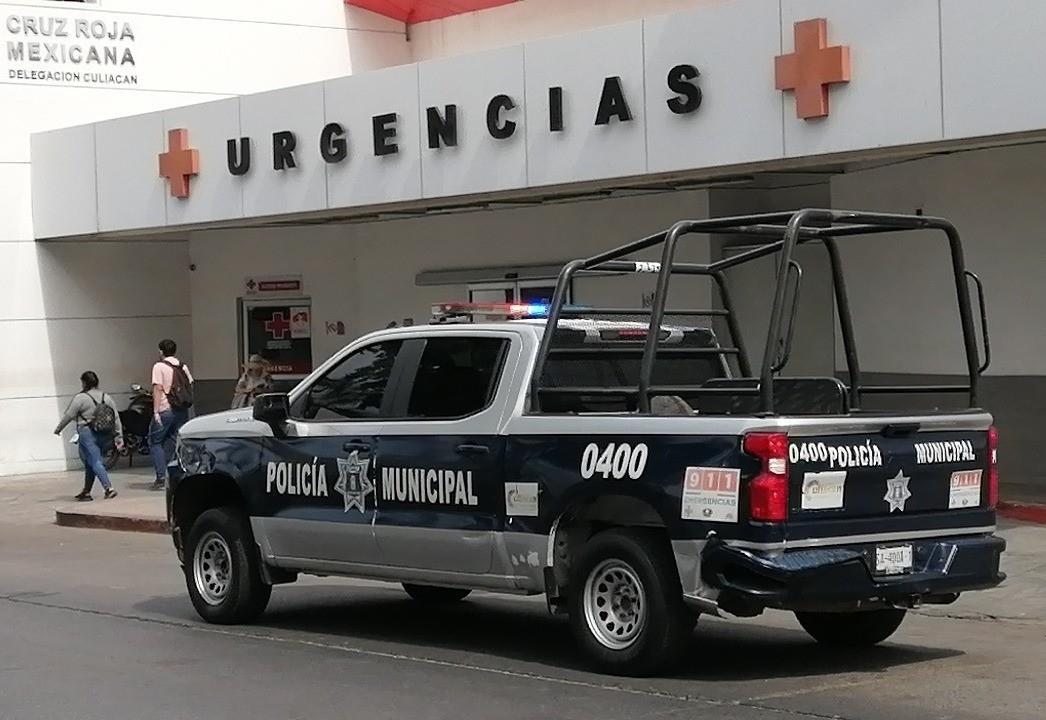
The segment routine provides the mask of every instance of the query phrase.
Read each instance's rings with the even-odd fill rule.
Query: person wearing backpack
[[[94,371],[86,371],[81,375],[82,391],[74,396],[54,432],[58,436],[69,423],[76,421],[78,451],[84,467],[85,477],[83,490],[74,498],[79,501],[90,501],[95,478],[99,480],[104,489],[105,500],[118,496],[112,485],[102,457],[114,443],[119,450],[123,444],[122,428],[119,413],[111,397],[99,390],[99,378]]]
[[[156,475],[152,489],[161,490],[166,486],[168,464],[171,460],[167,447],[172,446],[179,430],[189,418],[189,411],[193,404],[193,379],[188,368],[175,357],[177,346],[173,340],[165,339],[158,344],[160,360],[153,365],[152,380],[154,414],[149,433],[149,444]]]

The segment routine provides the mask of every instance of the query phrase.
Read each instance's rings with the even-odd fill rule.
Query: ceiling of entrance
[[[508,4],[517,0],[345,0],[346,4],[364,9],[408,23],[418,23]]]

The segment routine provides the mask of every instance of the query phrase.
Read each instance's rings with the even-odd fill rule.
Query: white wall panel
[[[525,0],[477,12],[463,14],[412,26],[410,45],[415,62],[508,46],[531,40],[562,35],[665,13],[685,11],[699,5],[724,5],[734,0]],[[766,0],[766,4],[777,7],[776,0]]]
[[[99,183],[97,191],[99,232],[162,226],[166,223],[166,209],[167,181],[159,176],[159,155],[167,149],[167,141],[163,126],[163,116],[159,113],[151,113],[97,124],[95,131],[95,151]]]
[[[421,63],[418,68],[420,90],[419,121],[421,133],[423,192],[425,197],[437,197],[520,188],[527,185],[527,136],[524,112],[524,53],[522,45],[489,52]],[[429,149],[426,117],[428,108],[435,107],[442,115],[449,104],[457,105],[458,131],[458,146]],[[507,95],[517,107],[501,114],[501,118],[516,123],[514,136],[506,139],[494,139],[487,130],[487,105],[497,95]]]
[[[18,163],[0,163],[0,198],[3,198],[3,220],[0,224],[0,242],[23,241],[32,241],[33,235],[30,164]],[[93,207],[90,213],[85,216],[89,219],[93,215]],[[93,189],[88,197],[93,201]],[[79,168],[81,172],[86,173],[87,168]],[[93,188],[93,171],[91,175]],[[71,188],[75,193],[75,188]]]
[[[0,367],[5,368],[5,381],[0,388],[0,399],[70,395],[80,390],[79,376],[86,370],[93,370],[98,374],[106,392],[123,392],[132,383],[149,384],[151,366],[156,360],[158,342],[165,337],[175,339],[187,363],[191,360],[190,318],[186,316],[60,319],[11,321],[0,320],[0,332],[12,341],[0,345]],[[30,351],[39,361],[29,364],[19,361]]]
[[[324,95],[322,82],[245,96],[240,99],[240,127],[243,135],[252,138],[252,168],[242,179],[244,198],[244,215],[260,216],[316,210],[326,207],[326,165],[319,152],[320,133],[324,125]],[[277,171],[273,169],[273,132],[290,131],[296,135],[295,167]]]
[[[189,313],[187,248],[184,242],[143,243],[125,242],[90,243],[80,242],[42,243],[0,243],[0,267],[14,269],[0,285],[0,319],[25,319],[139,316]]]
[[[32,136],[33,156],[36,161],[31,170],[33,232],[36,237],[57,237],[65,235],[97,232],[96,168],[95,161],[95,126],[85,125]]]
[[[226,140],[240,138],[239,99],[232,99],[183,107],[162,113],[165,137],[169,130],[183,128],[189,130],[188,143],[190,148],[198,149],[200,161],[199,174],[190,179],[190,193],[198,198],[193,202],[173,196],[168,190],[165,196],[168,225],[214,221],[241,217],[243,213],[243,200],[240,180],[227,171],[226,158]]]
[[[328,207],[347,207],[413,199],[421,196],[421,154],[418,116],[417,66],[411,65],[385,69],[330,81],[324,84],[326,118],[328,122],[338,122],[347,130],[349,145],[349,156],[344,162],[327,165]],[[376,157],[373,146],[373,117],[392,113],[397,115],[396,125],[398,153]]]
[[[779,6],[762,0],[737,0],[681,14],[648,18],[645,22],[646,119],[648,138],[648,164],[650,173],[781,158],[784,152],[781,118],[782,98],[774,91],[773,57],[781,52]],[[698,111],[681,115],[672,113],[665,103],[677,95],[667,87],[668,71],[683,63],[695,66],[702,75],[697,81],[704,97]]]
[[[18,108],[17,112],[0,112],[0,162],[30,162],[30,134],[103,120],[220,98],[216,95],[75,88],[60,88],[6,84],[0,86],[0,97],[5,108]]]
[[[797,118],[792,93],[785,98],[785,151],[791,157],[941,140],[940,53],[938,4],[930,0],[882,0],[873,3],[862,0],[781,0],[783,53],[794,51],[794,22],[823,17],[828,19],[828,45],[847,45],[851,48],[852,78],[850,83],[832,85],[830,92],[830,117],[805,121]]]
[[[532,42],[525,45],[527,111],[526,110],[529,184],[533,186],[642,174],[646,171],[642,22],[638,21],[565,37]],[[619,76],[633,116],[630,122],[611,121],[609,125],[594,127],[605,77]],[[563,87],[565,131],[549,133],[549,88],[553,86]]]
[[[1043,41],[1043,31],[1046,26],[1046,4],[1038,0],[1007,0],[1004,11],[998,3],[988,3],[971,0],[944,0],[941,5],[941,22],[945,40],[942,53],[943,63],[944,130],[947,137],[973,136],[1041,129],[1046,127],[1046,95],[1039,91],[1041,82],[1037,75],[1046,64],[1046,45]]]
[[[70,436],[58,438],[52,432],[66,406],[68,399],[50,396],[14,399],[0,399],[0,475],[12,475],[29,473],[62,471],[72,466],[72,461],[76,456],[76,448],[69,442]],[[26,428],[32,428],[34,432],[26,432]]]

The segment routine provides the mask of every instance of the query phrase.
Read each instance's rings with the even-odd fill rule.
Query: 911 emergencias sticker
[[[982,469],[953,472],[950,479],[949,500],[949,509],[958,509],[979,506],[981,497],[981,483]]]
[[[738,509],[740,469],[726,468],[687,467],[683,483],[681,519],[736,523],[739,519]]]

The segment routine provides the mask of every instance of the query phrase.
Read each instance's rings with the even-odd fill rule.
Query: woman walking
[[[117,496],[117,491],[113,489],[103,459],[104,454],[114,443],[119,450],[123,444],[122,429],[119,414],[111,397],[100,391],[98,376],[92,371],[86,371],[81,375],[82,391],[73,397],[54,433],[58,436],[70,422],[76,421],[78,450],[85,469],[84,489],[74,498],[79,501],[92,501],[91,492],[96,476],[105,490],[104,497],[110,499]]]

